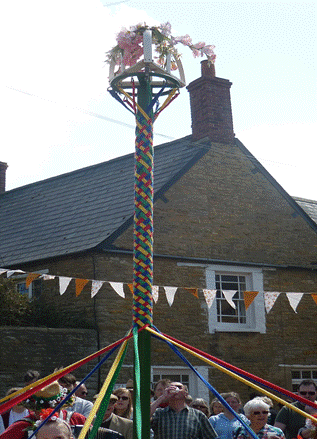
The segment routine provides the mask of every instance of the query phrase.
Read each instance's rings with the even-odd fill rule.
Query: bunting
[[[60,295],[63,295],[65,292],[69,284],[72,279],[71,277],[59,277]]]
[[[120,297],[125,298],[125,294],[123,288],[123,283],[113,282],[109,282],[109,283],[111,286],[117,293]]]
[[[317,306],[317,294],[312,293],[311,296],[316,304]]]
[[[64,294],[70,284],[71,280],[75,280],[75,292],[77,297],[80,295],[84,287],[91,281],[91,298],[95,297],[105,283],[111,287],[120,297],[125,298],[124,285],[127,285],[133,295],[133,287],[132,283],[117,282],[103,281],[105,280],[86,279],[28,272],[20,270],[11,270],[0,267],[0,276],[6,274],[7,278],[17,275],[23,274],[26,278],[25,282],[27,288],[31,285],[34,280],[40,278],[45,281],[59,279],[59,289],[60,295]],[[266,312],[269,313],[274,305],[280,294],[286,294],[289,303],[294,312],[297,313],[297,308],[303,296],[309,294],[317,305],[317,292],[306,293],[300,292],[264,292],[264,301]],[[178,287],[164,286],[152,286],[152,294],[154,302],[157,303],[159,298],[159,288],[163,288],[169,305],[172,307],[178,288],[183,289],[198,299],[198,292],[199,288],[188,287],[182,286]],[[217,290],[205,289],[201,289],[208,308],[211,308],[216,298]],[[244,291],[243,293],[245,308],[247,310],[253,302],[259,293],[258,291]],[[235,290],[222,290],[223,296],[227,302],[232,308],[236,308],[233,298],[237,291]]]
[[[264,295],[265,306],[267,313],[269,313],[276,301],[279,296],[280,293],[278,292],[265,292]]]
[[[88,279],[76,279],[75,281],[75,285],[76,297],[78,297],[82,291],[85,286],[89,281]]]
[[[247,310],[249,307],[253,302],[255,298],[258,294],[258,292],[254,291],[245,291],[244,293],[244,297],[245,309]]]
[[[196,288],[189,288],[185,287],[184,289],[191,293],[193,295],[197,298],[198,298],[198,289]]]
[[[157,303],[159,295],[159,286],[152,286],[152,296],[155,303]]]
[[[98,292],[102,286],[105,282],[104,281],[92,280],[91,294],[91,298],[93,298]]]
[[[166,286],[162,288],[164,288],[167,300],[170,306],[172,306],[174,300],[175,294],[177,290],[177,287],[172,287]]]
[[[288,299],[291,306],[295,313],[297,313],[296,309],[303,295],[303,293],[301,293],[287,292],[286,295]]]
[[[39,273],[29,273],[26,279],[26,288],[30,288],[29,287],[34,280],[41,276]]]
[[[235,290],[222,290],[222,292],[225,298],[228,303],[232,308],[236,309],[236,306],[234,302],[233,301],[233,296],[238,292]]]
[[[209,308],[211,307],[216,296],[216,294],[217,290],[203,289],[203,293],[208,307]]]

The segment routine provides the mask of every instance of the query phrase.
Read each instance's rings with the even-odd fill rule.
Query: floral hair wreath
[[[194,57],[207,55],[206,56],[210,64],[215,62],[216,56],[213,51],[214,46],[205,44],[204,42],[193,44],[190,36],[188,35],[175,37],[171,35],[171,26],[169,22],[160,25],[150,27],[145,23],[132,26],[128,29],[124,28],[117,34],[117,45],[107,52],[107,62],[115,61],[117,65],[134,66],[143,54],[143,48],[141,44],[143,40],[143,34],[145,30],[152,30],[152,39],[157,55],[155,58],[157,63],[162,67],[166,67],[168,54],[171,54],[171,69],[176,71],[177,67],[176,61],[182,56],[178,52],[175,46],[180,43],[188,47],[192,50]]]
[[[61,392],[51,397],[39,397],[35,395],[32,395],[31,397],[24,401],[23,405],[28,408],[41,411],[41,412],[46,409],[53,408],[57,405],[66,397],[68,392],[66,388],[61,387]],[[65,407],[73,404],[75,399],[71,397],[65,404]]]

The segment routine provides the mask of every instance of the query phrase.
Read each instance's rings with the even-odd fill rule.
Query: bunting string
[[[94,298],[104,285],[109,286],[121,297],[125,298],[124,286],[128,286],[133,295],[133,289],[132,284],[125,282],[115,282],[103,280],[88,279],[36,273],[19,270],[11,270],[0,267],[0,276],[6,274],[7,278],[11,278],[15,275],[19,277],[14,280],[21,281],[20,275],[26,275],[25,283],[27,289],[35,281],[40,279],[47,281],[58,279],[59,289],[59,294],[63,296],[74,280],[75,284],[75,294],[77,298],[90,282],[90,292],[91,298]],[[200,290],[209,309],[212,306],[216,297],[217,290],[194,287],[182,286],[165,286],[153,285],[152,288],[153,299],[156,304],[159,298],[159,289],[164,290],[168,304],[172,306],[177,292],[180,288],[190,293],[198,299]],[[265,310],[269,313],[275,304],[281,294],[286,295],[289,303],[294,312],[297,313],[297,309],[300,302],[305,295],[310,295],[317,306],[317,292],[288,292],[264,291],[263,294]],[[259,291],[243,291],[245,309],[247,310],[259,294]],[[237,291],[231,290],[218,290],[222,292],[223,296],[229,305],[235,309],[234,296]],[[143,307],[142,312],[146,313],[147,305],[141,302],[139,307]],[[144,286],[144,292],[149,285],[149,282],[143,278]]]

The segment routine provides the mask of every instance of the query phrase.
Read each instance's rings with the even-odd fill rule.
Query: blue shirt
[[[231,420],[226,417],[224,413],[220,413],[220,414],[213,416],[210,417],[209,420],[211,424],[214,428],[219,438],[220,439],[233,439],[233,433],[237,427],[242,426],[241,422],[237,419],[235,418],[231,419]],[[249,425],[249,421],[243,414],[239,414],[239,415],[243,420],[245,422]]]

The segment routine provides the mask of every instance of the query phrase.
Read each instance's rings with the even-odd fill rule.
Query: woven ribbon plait
[[[153,124],[152,119],[143,112],[137,112],[136,117],[137,126],[136,133],[135,168],[135,186],[134,239],[133,283],[133,322],[141,327],[147,324],[152,324],[152,305],[153,261]]]

